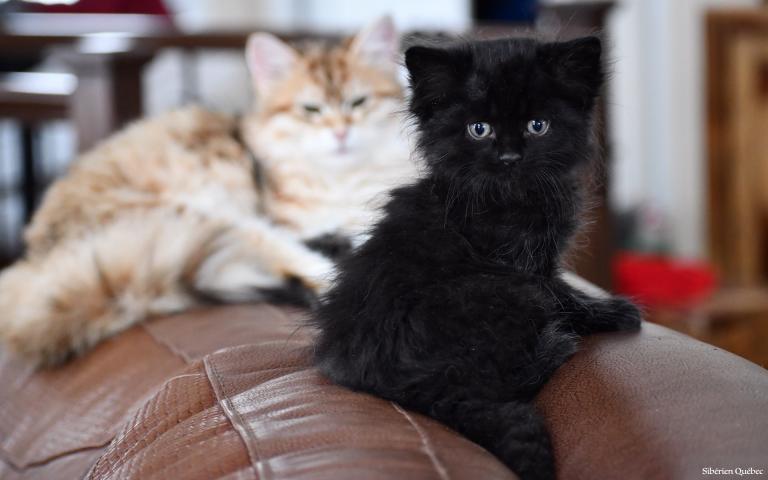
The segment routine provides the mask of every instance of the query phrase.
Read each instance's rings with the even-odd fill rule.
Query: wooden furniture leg
[[[154,56],[150,53],[128,52],[101,54],[69,52],[64,57],[78,79],[78,87],[71,102],[71,113],[78,137],[78,151],[85,151],[130,121],[141,117],[143,108],[142,73],[145,65]]]

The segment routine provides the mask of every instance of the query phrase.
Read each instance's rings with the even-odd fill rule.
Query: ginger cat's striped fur
[[[307,241],[324,236],[342,237],[357,245],[375,216],[380,194],[397,183],[410,178],[415,172],[397,115],[402,95],[394,60],[397,41],[391,21],[383,18],[353,38],[335,46],[309,45],[302,53],[268,34],[253,34],[245,51],[256,94],[255,108],[240,120],[192,107],[135,123],[76,160],[68,174],[52,186],[25,233],[26,256],[0,274],[0,337],[11,349],[37,363],[51,364],[85,351],[102,339],[153,315],[185,310],[211,298],[226,301],[252,301],[266,298],[297,282],[316,294],[324,291],[333,267],[333,260],[307,247]],[[257,183],[252,153],[257,158],[262,182]]]

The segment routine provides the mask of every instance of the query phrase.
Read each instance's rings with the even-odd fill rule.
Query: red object
[[[717,284],[716,275],[710,266],[702,262],[683,261],[661,256],[625,252],[616,256],[613,263],[614,276],[618,293],[628,296],[647,308],[664,307],[690,307],[711,295]]]
[[[79,0],[75,3],[70,5],[58,4],[60,5],[39,5],[35,6],[35,11],[50,13],[85,13],[108,14],[122,13],[125,14],[147,14],[169,16],[169,12],[162,0]]]

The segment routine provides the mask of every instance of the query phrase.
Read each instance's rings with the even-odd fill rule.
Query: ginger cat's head
[[[299,50],[266,33],[255,33],[248,40],[246,55],[255,93],[255,109],[246,123],[245,137],[267,169],[287,162],[310,168],[341,170],[370,162],[372,155],[386,151],[390,142],[399,142],[400,124],[397,114],[401,108],[403,90],[398,78],[397,56],[398,38],[392,21],[385,16],[353,37],[333,46],[313,44]]]

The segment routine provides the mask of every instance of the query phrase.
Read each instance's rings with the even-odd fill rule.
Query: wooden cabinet
[[[724,283],[729,286],[750,287],[768,283],[768,9],[713,11],[707,17],[708,173],[708,192],[709,254]]]

